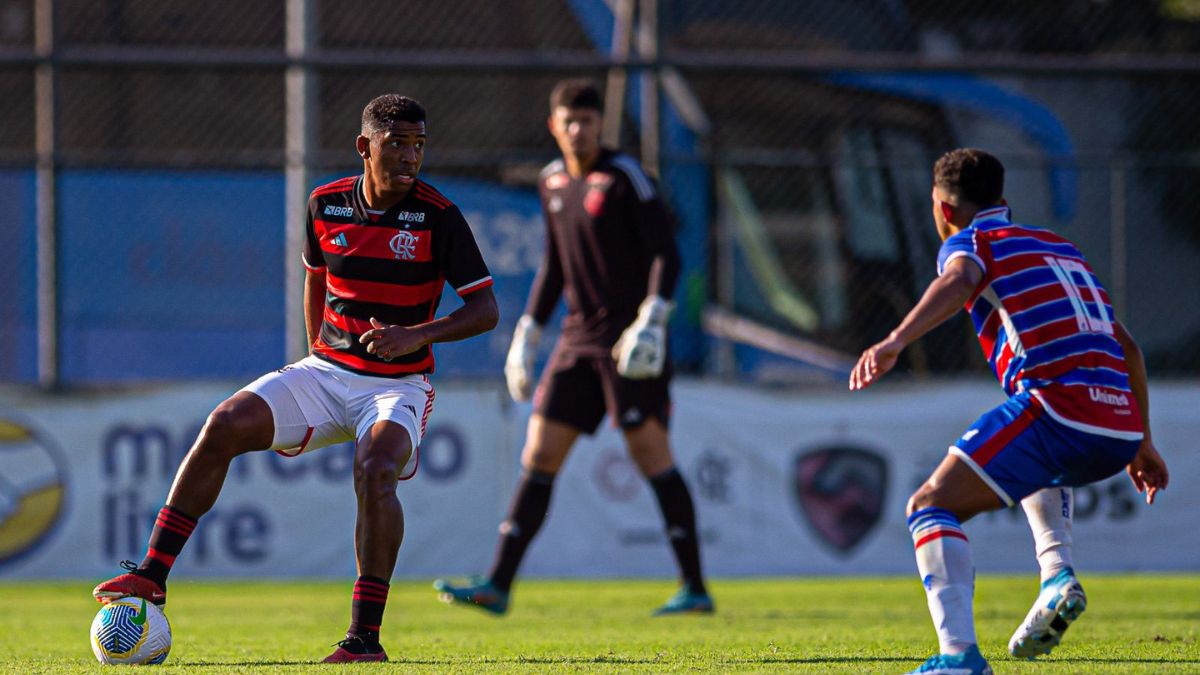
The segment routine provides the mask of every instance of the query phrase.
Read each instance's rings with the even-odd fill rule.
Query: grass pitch
[[[225,583],[172,581],[168,611],[174,630],[174,648],[166,664],[154,672],[202,673],[397,672],[512,673],[587,672],[591,673],[746,672],[897,673],[914,668],[937,649],[923,592],[915,577],[861,578],[718,580],[711,585],[718,607],[716,615],[652,618],[648,614],[675,589],[666,581],[526,581],[519,584],[509,615],[499,620],[476,610],[440,604],[428,583],[404,582],[393,584],[382,637],[392,663],[345,666],[317,666],[348,623],[351,583]],[[1052,656],[1031,663],[1012,660],[1005,652],[1006,641],[1036,595],[1036,578],[985,576],[978,579],[976,616],[982,651],[998,673],[1200,673],[1200,577],[1193,575],[1088,576],[1083,577],[1090,607]],[[11,609],[0,616],[0,673],[91,673],[112,671],[95,663],[86,636],[96,605],[89,595],[91,583],[8,583],[0,584]]]

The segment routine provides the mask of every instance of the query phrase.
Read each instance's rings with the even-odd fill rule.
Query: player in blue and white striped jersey
[[[1051,509],[1061,489],[1102,480],[1125,468],[1150,503],[1168,483],[1168,470],[1150,438],[1145,366],[1138,346],[1115,317],[1107,293],[1075,245],[1045,229],[1012,223],[1003,196],[1004,168],[995,157],[976,149],[959,149],[942,156],[935,165],[932,195],[934,222],[944,243],[938,257],[938,275],[919,302],[888,338],[865,351],[850,376],[851,390],[865,389],[893,367],[903,348],[965,307],[973,319],[983,351],[1009,398],[1004,404],[982,415],[949,449],[949,455],[910,499],[908,524],[941,651],[914,672],[984,675],[993,672],[977,647],[972,611],[974,572],[970,546],[960,524],[979,513],[1023,502],[1038,544],[1039,563],[1059,565],[1010,643],[1013,655],[1029,658],[1049,652],[1086,606],[1086,598],[1069,562],[1069,509]]]

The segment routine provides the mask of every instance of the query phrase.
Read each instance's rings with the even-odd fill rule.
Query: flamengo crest
[[[396,260],[415,260],[416,256],[416,248],[419,242],[419,234],[407,231],[401,231],[392,237],[389,243],[389,247],[395,255]]]

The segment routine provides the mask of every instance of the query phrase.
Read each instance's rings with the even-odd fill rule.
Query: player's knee
[[[937,488],[926,482],[916,491],[910,497],[907,504],[906,514],[910,516],[915,512],[928,507],[938,506],[938,495]]]
[[[235,454],[251,449],[245,445],[251,434],[249,420],[233,406],[222,404],[212,411],[208,417],[202,431],[202,440],[209,441],[198,446],[208,451]]]
[[[544,446],[532,445],[527,445],[522,453],[522,464],[524,468],[548,474],[557,474],[565,458],[559,453],[551,451]]]
[[[395,491],[399,468],[394,460],[390,457],[372,454],[356,462],[354,468],[354,483],[356,492],[360,497],[377,496]]]

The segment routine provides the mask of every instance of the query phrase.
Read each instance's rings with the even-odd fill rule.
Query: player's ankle
[[[379,640],[379,631],[352,628],[346,632],[346,640],[352,643],[348,645],[343,642],[343,647],[356,653],[375,653],[383,650]]]
[[[371,629],[363,628],[353,626],[347,630],[346,637],[349,638],[357,638],[361,639],[365,642],[378,642],[379,638],[379,631]]]
[[[129,571],[130,574],[151,581],[164,591],[166,590],[166,579],[154,574],[146,569],[140,568],[136,568]]]

